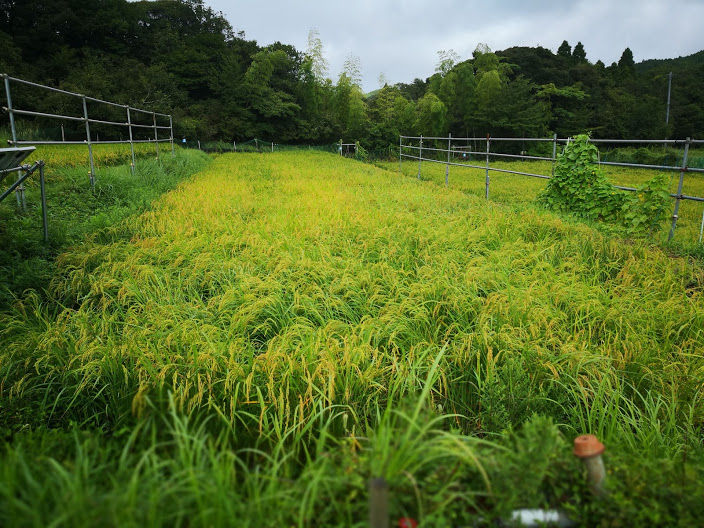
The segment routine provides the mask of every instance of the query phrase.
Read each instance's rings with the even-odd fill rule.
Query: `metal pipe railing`
[[[155,128],[153,125],[149,125],[139,124],[132,123],[131,125],[132,127],[143,128],[153,129]],[[171,127],[170,126],[158,125],[156,128],[159,129],[171,129]]]
[[[41,112],[10,108],[11,107],[2,107],[3,111],[7,112],[11,114],[20,115],[25,115],[37,117],[43,117],[74,121],[78,121],[82,122],[86,119],[83,117],[62,115],[58,114],[50,114]]]
[[[447,149],[427,147],[423,147],[423,150],[461,154],[479,155],[483,156],[487,154],[486,152],[473,151],[469,151],[458,149],[456,145],[455,148]],[[514,158],[518,158],[528,160],[536,160],[553,161],[554,158],[543,157],[537,156],[505,154],[504,153],[488,152],[489,156]],[[402,145],[402,147],[413,149],[418,149],[421,147],[410,145]],[[678,166],[674,169],[680,170]]]
[[[159,142],[171,142],[172,157],[175,155],[173,144],[173,120],[171,115],[133,107],[65,90],[10,76],[6,74],[0,74],[4,81],[7,105],[2,108],[9,116],[12,139],[10,143],[16,145],[36,144],[41,145],[55,145],[86,144],[88,149],[91,188],[95,183],[95,166],[92,146],[96,144],[120,144],[129,143],[131,147],[131,169],[133,173],[135,164],[134,143],[155,143],[157,159],[159,159]],[[81,99],[83,116],[74,116],[50,113],[34,110],[13,108],[11,94],[11,82]],[[80,122],[84,122],[86,139],[82,141],[65,141],[62,124],[62,141],[41,140],[37,141],[18,140],[15,117],[22,116]],[[88,102],[124,109],[128,112],[126,122],[88,117]],[[115,127],[127,127],[129,131],[129,140],[105,140],[101,141],[93,140],[91,133],[91,124]],[[152,124],[133,123],[130,112],[137,112],[150,115]],[[134,139],[133,128],[153,130],[153,138],[145,140]],[[169,131],[169,139],[159,139],[159,129]],[[168,125],[158,123],[157,117],[168,119]]]
[[[489,152],[490,156],[498,157],[515,158],[526,160],[531,160],[554,161],[556,158],[536,156],[517,154],[507,154],[503,153]],[[485,155],[485,152],[472,151],[460,150],[452,150],[451,152],[460,154],[481,155]]]
[[[489,136],[482,138],[470,138],[422,136],[399,136],[399,170],[401,170],[403,158],[418,160],[418,179],[421,179],[422,161],[446,165],[445,178],[446,185],[449,185],[449,166],[455,166],[471,168],[485,171],[485,198],[489,199],[490,181],[490,171],[546,179],[551,179],[554,175],[555,163],[557,159],[557,143],[568,143],[571,138],[559,139],[556,134],[551,138],[496,138]],[[687,140],[671,139],[590,139],[592,143],[684,145],[682,164],[678,166],[622,162],[596,161],[595,164],[610,166],[636,168],[651,170],[678,171],[680,175],[676,193],[669,193],[670,197],[675,198],[675,203],[668,240],[672,239],[677,225],[681,200],[687,200],[704,203],[704,197],[683,194],[684,175],[689,172],[696,173],[704,173],[704,168],[691,167],[687,165],[690,144],[704,144],[704,140]],[[496,142],[510,142],[527,141],[552,143],[552,157],[491,152],[491,141]],[[513,159],[551,161],[551,175],[491,167],[490,157],[500,157]],[[483,156],[485,160],[484,165],[451,161],[451,154]],[[471,150],[471,146],[463,147],[452,143],[459,141],[480,141],[486,144],[486,151]],[[423,150],[432,152],[448,154],[446,161],[423,156]],[[441,148],[424,145],[424,140],[447,141],[447,148]],[[639,189],[633,187],[614,185],[614,188],[633,193]],[[699,238],[700,244],[704,235],[704,214],[703,212]],[[417,140],[417,144],[404,144],[404,140]],[[415,155],[407,152],[415,150]]]
[[[10,76],[6,74],[2,74],[3,77],[9,81],[17,82],[18,83],[40,88],[55,92],[77,97],[83,97],[83,95],[78,93],[72,92],[57,88],[44,85],[37,83],[14,77]]]
[[[589,142],[598,143],[611,143],[618,144],[616,143],[627,144],[682,144],[686,143],[686,140],[667,139],[594,139],[590,138]]]
[[[100,99],[87,96],[86,97],[87,101],[95,102],[121,108],[125,106],[122,104],[117,103]]]
[[[589,142],[598,143],[603,143],[658,144],[685,144],[687,140],[677,139],[598,139],[590,138]],[[568,142],[569,138],[511,138],[491,137],[491,141],[520,141],[551,142],[556,141],[560,143]],[[486,137],[452,137],[456,141],[486,141]],[[447,140],[447,137],[438,137],[424,136],[424,140]],[[419,139],[421,136],[411,136],[401,135],[400,139]],[[698,140],[692,139],[689,143],[698,144],[704,143],[704,140]]]
[[[78,144],[83,145],[87,144],[87,140],[68,140],[64,141],[40,140],[39,141],[25,140],[12,141],[8,140],[8,143],[16,145],[65,145]],[[108,140],[92,141],[91,144],[116,144],[139,143],[155,143],[155,139],[147,139],[139,140],[135,139],[131,141],[129,140]],[[158,139],[159,143],[169,142],[170,138]]]
[[[506,141],[526,141],[549,142],[555,141],[555,139],[559,142],[565,142],[570,138],[564,138],[560,139],[554,138],[496,138],[492,137],[491,140]],[[453,141],[486,141],[486,137],[453,137]],[[447,140],[449,137],[444,137],[422,136],[426,140]],[[400,138],[405,139],[420,139],[420,136],[409,136],[401,135]]]

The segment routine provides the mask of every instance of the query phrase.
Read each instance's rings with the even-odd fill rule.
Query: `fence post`
[[[10,123],[12,139],[12,145],[16,147],[16,143],[17,139],[15,123],[11,97],[9,77],[5,74],[3,74],[4,80],[4,84],[6,93],[7,107]],[[18,207],[21,207],[23,203],[23,185],[19,185],[16,189],[15,193]],[[18,181],[22,175],[19,170],[17,174]]]
[[[557,141],[557,135],[556,132],[553,136],[553,145],[551,167],[551,176],[554,177],[556,159]]]
[[[341,156],[343,156],[343,141],[341,137],[339,142],[340,146],[339,149],[340,155]]]
[[[174,145],[173,140],[173,124],[172,115],[169,115],[170,136],[170,142],[172,157],[175,157]]]
[[[668,242],[673,238],[677,223],[682,192],[684,175],[687,169],[688,152],[691,139],[689,136],[686,140],[683,157],[682,167],[680,173],[680,175],[672,220],[672,225],[668,237]]]
[[[40,186],[41,202],[42,210],[43,232],[44,242],[48,242],[49,238],[48,231],[47,208],[45,187],[44,166],[44,162],[40,160],[39,170]]]
[[[451,141],[451,133],[449,133],[448,138],[448,147],[447,160],[445,176],[445,185],[448,186],[449,184],[449,165],[450,161]]]
[[[489,188],[490,184],[489,167],[489,163],[490,141],[490,134],[487,134],[486,139],[486,160],[485,183],[485,197],[487,201],[489,198]]]
[[[127,120],[128,124],[129,136],[131,155],[131,172],[134,177],[135,174],[135,155],[134,148],[132,127],[131,118],[130,107],[126,104]]]
[[[198,150],[201,150],[201,147],[200,140],[197,140],[198,148]]]
[[[399,172],[403,173],[402,172],[402,140],[403,136],[400,135],[399,138]]]
[[[258,141],[255,137],[254,142],[255,140],[255,147],[257,150],[258,152],[259,150]]]
[[[233,140],[233,152],[236,152],[236,142],[237,141]]]
[[[61,130],[62,142],[65,142],[65,132],[63,123],[59,126],[61,126]]]
[[[273,154],[274,150],[274,144],[272,140],[271,145],[271,151]]]
[[[417,178],[420,179],[421,177],[421,173],[422,155],[423,141],[423,137],[421,134],[419,144],[419,158],[418,171]]]
[[[702,213],[702,221],[701,221],[699,237],[698,241],[701,245],[702,241],[702,238],[704,234],[704,210]]]
[[[17,146],[15,144],[17,140],[16,130],[10,90],[10,84],[8,75],[3,74],[4,80],[4,84],[6,93],[7,107],[9,116],[13,146]]]
[[[154,137],[155,139],[156,159],[159,160],[159,149],[158,136],[158,132],[156,118],[156,113],[152,112],[153,118]]]
[[[387,483],[383,477],[371,478],[369,484],[369,514],[370,528],[389,528],[388,498],[388,487]]]
[[[87,108],[86,97],[82,95],[82,100],[84,113],[84,117],[86,133],[86,137],[88,148],[89,154],[90,178],[91,188],[94,189],[95,181],[94,168],[94,164],[92,146],[90,130],[90,125],[89,125]]]

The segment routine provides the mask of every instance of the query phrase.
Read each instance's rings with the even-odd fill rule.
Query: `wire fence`
[[[398,157],[400,170],[404,158],[418,160],[418,173],[416,177],[421,178],[422,162],[445,164],[445,184],[449,185],[449,171],[451,166],[465,167],[483,170],[485,174],[485,198],[489,200],[490,190],[490,172],[496,172],[550,180],[554,174],[558,145],[570,143],[571,138],[559,138],[555,135],[551,138],[531,138],[455,137],[403,136],[399,136]],[[704,144],[704,140],[696,140],[688,138],[684,140],[610,139],[590,139],[591,143],[607,145],[659,145],[682,148],[681,163],[677,165],[636,163],[617,161],[598,161],[599,164],[608,166],[679,172],[679,178],[676,193],[669,193],[674,200],[674,207],[668,241],[673,238],[679,216],[680,204],[682,200],[704,202],[704,197],[687,195],[683,193],[684,178],[686,173],[704,173],[704,168],[692,167],[688,165],[690,146]],[[491,166],[491,158],[508,159],[523,161],[549,161],[551,165],[550,174],[513,170]],[[512,150],[516,151],[515,145],[542,145],[542,148],[532,149],[545,152],[544,154],[528,154],[527,150],[521,150],[516,153],[492,151],[492,144],[513,145]],[[630,192],[639,191],[634,187],[614,185],[617,189]],[[703,212],[699,233],[700,244],[704,233],[704,214]]]
[[[154,144],[157,160],[160,154],[159,144],[169,142],[174,156],[173,133],[173,120],[171,114],[165,114],[108,101],[10,76],[6,74],[0,74],[4,81],[6,104],[3,109],[8,115],[10,124],[11,136],[10,144],[14,146],[29,145],[72,145],[83,144],[87,146],[90,182],[93,189],[95,182],[95,166],[93,152],[93,145],[104,144],[129,144],[131,152],[131,172],[135,173],[135,144],[144,143]],[[72,108],[81,115],[73,115],[66,113],[55,113],[34,108],[17,108],[13,106],[12,84],[29,89],[35,89],[45,93],[65,97],[60,101],[55,101],[57,107],[62,109],[71,107],[71,101],[80,102]],[[40,139],[18,138],[17,117],[25,117],[36,120],[57,120],[61,122],[61,139]],[[169,137],[160,137],[159,131],[167,133]],[[24,97],[28,102],[32,98]],[[103,140],[99,138],[103,132]],[[120,139],[113,139],[117,135]]]

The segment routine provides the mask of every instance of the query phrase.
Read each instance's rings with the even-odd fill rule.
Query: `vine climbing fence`
[[[400,169],[404,159],[418,160],[418,169],[417,178],[421,178],[423,162],[441,164],[445,165],[445,184],[449,185],[450,166],[467,167],[484,171],[484,194],[487,201],[490,196],[491,172],[497,172],[542,179],[549,179],[553,176],[558,146],[569,142],[571,138],[558,138],[555,134],[552,138],[460,137],[403,136],[399,137],[398,156]],[[704,197],[690,195],[683,193],[685,174],[704,174],[704,168],[688,166],[689,156],[691,146],[704,144],[704,140],[687,139],[682,140],[666,139],[589,139],[594,144],[611,146],[640,145],[658,145],[681,148],[680,164],[652,164],[615,161],[598,161],[600,165],[675,172],[679,174],[676,192],[670,194],[674,201],[672,219],[668,240],[673,238],[679,217],[680,205],[683,200],[704,203]],[[550,173],[529,172],[491,166],[491,158],[506,159],[520,161],[537,161],[550,162]],[[704,213],[703,211],[699,232],[699,243],[704,235]],[[629,192],[638,191],[635,187],[615,185],[616,188]],[[502,152],[497,152],[497,145],[510,146]],[[529,154],[528,150],[543,152],[541,154]],[[541,145],[537,148],[530,148],[525,145]]]

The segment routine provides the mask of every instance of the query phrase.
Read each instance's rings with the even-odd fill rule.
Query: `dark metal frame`
[[[32,174],[39,170],[39,174],[42,214],[43,228],[43,237],[45,242],[48,242],[49,237],[48,232],[48,226],[46,196],[44,170],[44,161],[40,160],[31,165],[25,164],[0,170],[0,182],[9,174],[14,172],[18,172],[18,179],[9,186],[0,196],[0,203],[14,191],[19,191],[18,196],[18,201],[21,200],[22,207],[26,207],[23,184]]]

